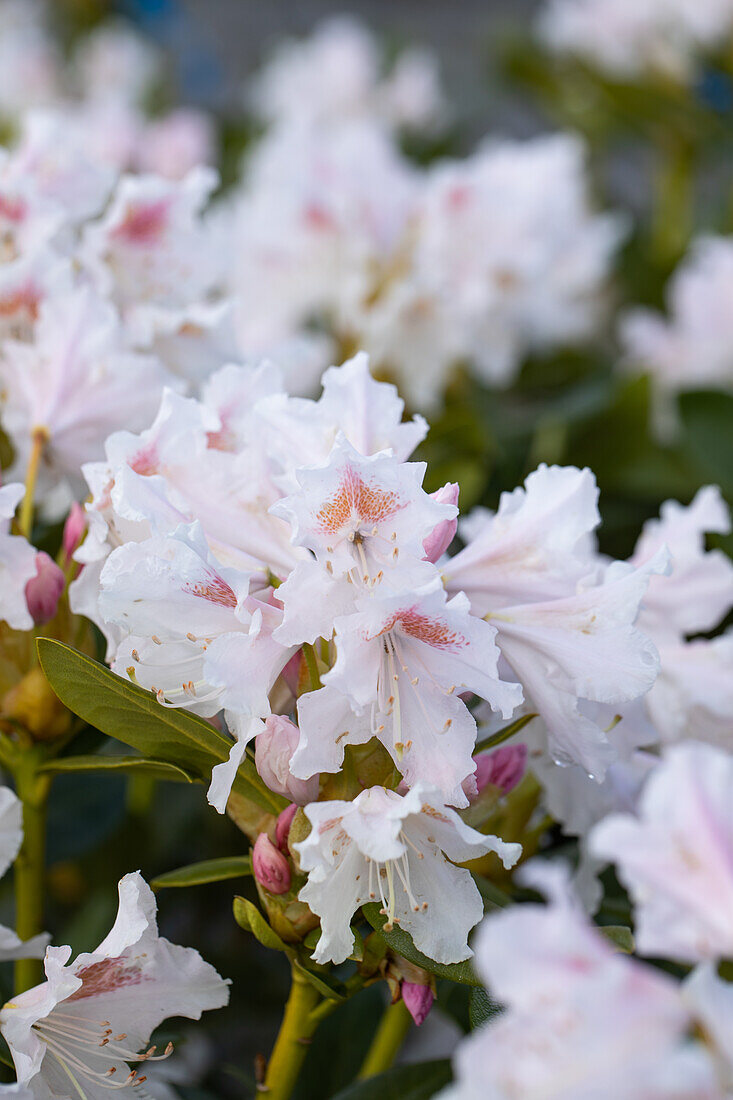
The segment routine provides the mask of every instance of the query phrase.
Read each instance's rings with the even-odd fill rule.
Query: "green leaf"
[[[630,929],[624,926],[618,925],[606,925],[598,928],[601,934],[607,938],[616,947],[618,951],[627,954],[633,954],[635,947],[635,943],[633,935]]]
[[[270,926],[255,905],[247,899],[238,896],[234,898],[233,909],[235,919],[241,928],[252,933],[261,944],[270,949],[289,952],[291,950]]]
[[[153,694],[125,680],[98,662],[53,639],[40,638],[37,642],[40,664],[49,682],[59,698],[66,706],[90,725],[128,745],[146,757],[183,768],[198,779],[208,782],[214,766],[227,760],[231,746],[230,739],[199,717],[183,710],[161,706]],[[268,812],[279,813],[285,803],[266,788],[260,779],[251,760],[245,758],[239,768],[233,789]]]
[[[239,856],[214,859],[198,862],[163,874],[154,879],[151,883],[152,888],[156,890],[164,888],[183,887],[202,885],[229,879],[242,877],[252,874],[252,862],[250,856]]]
[[[482,1026],[495,1016],[501,1012],[501,1007],[492,999],[487,991],[483,987],[471,988],[469,1002],[469,1017],[472,1030]]]
[[[409,961],[440,977],[471,986],[481,985],[469,961],[450,964],[437,963],[420,952],[415,946],[411,936],[406,931],[395,926],[391,932],[385,932],[384,927],[386,920],[380,912],[380,903],[368,903],[362,907],[365,918],[386,942],[391,949]]]
[[[422,1063],[395,1067],[382,1074],[364,1081],[357,1082],[337,1094],[332,1100],[428,1100],[452,1081],[451,1063],[446,1059]]]
[[[478,742],[473,751],[474,755],[483,751],[496,747],[509,739],[517,733],[533,719],[538,716],[534,713],[524,715],[502,729]]]
[[[126,772],[134,774],[144,774],[162,780],[191,783],[198,781],[197,777],[175,764],[136,756],[91,754],[89,755],[69,756],[51,760],[40,766],[39,771],[48,774],[87,772],[103,772],[107,773]]]

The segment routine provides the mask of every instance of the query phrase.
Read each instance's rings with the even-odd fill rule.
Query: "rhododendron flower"
[[[442,572],[449,591],[463,591],[470,598],[472,613],[482,616],[506,606],[556,598],[574,594],[577,582],[588,575],[595,567],[592,533],[599,523],[598,492],[594,476],[589,469],[541,465],[525,479],[524,486],[501,494],[498,512],[473,514],[459,525],[467,546],[443,564]]]
[[[652,687],[659,669],[659,657],[653,642],[634,626],[650,575],[666,571],[669,557],[663,549],[637,570],[621,562],[610,566],[601,584],[579,589],[575,595],[513,607],[506,607],[487,617],[497,628],[497,647],[524,688],[527,700],[547,724],[550,751],[556,760],[580,763],[590,775],[602,779],[607,766],[618,756],[605,731],[615,719],[612,706],[636,700]],[[596,710],[581,701],[599,705]]]
[[[101,570],[99,609],[104,620],[128,632],[115,657],[113,668],[154,692],[162,705],[183,707],[208,717],[223,709],[236,739],[228,764],[217,765],[209,794],[211,803],[223,812],[236,770],[248,741],[263,727],[259,720],[270,714],[269,691],[293,652],[274,641],[271,635],[283,616],[277,607],[249,595],[249,575],[221,565],[210,552],[199,524],[179,527],[174,533],[124,545],[111,553]]]
[[[371,901],[380,901],[389,926],[397,923],[411,934],[417,948],[438,962],[456,962],[471,956],[466,936],[482,916],[482,900],[469,872],[455,865],[490,851],[496,852],[507,868],[515,864],[521,853],[521,846],[480,834],[466,826],[452,809],[445,807],[435,792],[416,786],[404,796],[379,786],[362,791],[352,802],[330,801],[312,804],[304,810],[313,828],[307,838],[294,846],[299,854],[301,868],[308,873],[308,881],[298,894],[321,919],[321,936],[313,956],[319,962],[342,962],[354,949],[350,921],[358,907]]]
[[[733,242],[727,237],[704,236],[693,242],[688,254],[672,276],[668,293],[668,319],[646,309],[631,310],[622,320],[621,335],[629,363],[650,372],[659,391],[660,407],[656,413],[660,430],[668,433],[673,430],[677,417],[669,407],[668,395],[682,389],[701,387],[728,387],[733,377],[733,358],[731,354],[732,321],[727,305],[733,280]]]
[[[512,380],[528,351],[581,342],[590,336],[603,314],[604,286],[614,251],[624,232],[623,220],[611,214],[594,214],[586,195],[583,143],[569,135],[552,135],[525,142],[488,142],[465,160],[439,163],[430,170],[415,204],[408,242],[394,264],[397,274],[384,280],[377,293],[366,299],[354,323],[361,345],[394,374],[413,403],[422,408],[437,405],[448,378],[459,362],[468,362],[488,383],[504,385]]]
[[[367,28],[352,15],[340,15],[323,20],[305,40],[285,40],[253,80],[248,99],[260,118],[269,123],[279,123],[295,117],[331,124],[347,116],[376,118],[388,126],[428,126],[440,116],[442,103],[435,60],[431,54],[416,48],[402,51],[388,75],[384,74],[377,42]]]
[[[399,594],[373,594],[356,601],[354,613],[335,619],[337,659],[332,669],[321,678],[326,690],[303,695],[298,707],[301,742],[290,766],[296,776],[339,769],[345,745],[379,737],[409,785],[420,782],[440,790],[446,802],[464,807],[468,802],[461,783],[476,769],[471,755],[475,741],[475,722],[459,694],[462,689],[474,692],[508,718],[522,699],[521,686],[500,680],[497,668],[499,655],[492,626],[469,614],[467,599],[457,596],[448,602],[443,588],[436,583]]]
[[[669,576],[651,577],[641,619],[644,629],[662,643],[668,638],[706,632],[714,628],[733,606],[733,564],[722,550],[707,551],[705,547],[705,532],[728,534],[731,528],[730,514],[717,486],[707,486],[700,489],[689,506],[685,507],[672,500],[665,502],[660,509],[660,518],[646,522],[630,560],[632,564],[640,565],[647,561],[664,546],[670,551],[672,568]]]
[[[121,180],[106,214],[100,222],[87,225],[84,236],[84,256],[102,291],[110,295],[121,311],[133,344],[144,347],[152,342],[161,323],[168,330],[171,313],[184,325],[189,307],[205,300],[216,284],[220,271],[213,239],[206,233],[200,211],[217,182],[214,171],[199,165],[181,181],[169,181],[155,176],[125,177]]]
[[[685,1038],[693,1017],[678,986],[666,975],[615,953],[611,946],[586,919],[568,891],[566,871],[537,862],[526,869],[523,881],[550,894],[550,906],[521,905],[486,918],[476,939],[476,962],[480,975],[508,1009],[462,1042],[456,1058],[456,1083],[440,1095],[442,1100],[559,1100],[652,1100],[724,1100],[713,1057],[700,1043]]]
[[[133,429],[143,426],[152,414],[170,377],[156,359],[129,351],[124,347],[124,336],[115,310],[87,286],[47,298],[42,305],[32,344],[6,341],[0,367],[0,374],[6,393],[3,422],[18,452],[20,463],[27,457],[33,434],[40,433],[44,439],[45,472],[57,480],[63,476],[77,483],[82,463],[102,457],[104,441],[110,432],[123,425]]]
[[[730,794],[733,784],[733,758],[728,753],[707,745],[692,742],[666,749],[663,760],[651,774],[639,799],[638,816],[614,813],[596,826],[589,839],[592,853],[615,863],[618,875],[628,889],[635,904],[637,949],[643,954],[667,956],[689,962],[733,956],[733,823]]]
[[[119,883],[119,911],[114,927],[95,952],[80,955],[70,963],[71,947],[48,948],[45,961],[46,981],[7,1002],[0,1012],[0,1030],[8,1044],[16,1066],[19,1084],[26,1085],[36,1100],[52,1095],[102,1098],[110,1088],[145,1081],[144,1073],[129,1066],[159,1056],[154,1047],[145,1049],[152,1031],[171,1015],[199,1019],[203,1011],[222,1007],[229,1001],[227,984],[196,950],[177,946],[158,935],[154,895],[138,873],[125,876]]]
[[[36,575],[36,550],[24,537],[10,534],[10,526],[17,507],[26,492],[22,484],[11,484],[0,487],[0,619],[16,630],[30,630],[34,624],[26,602],[25,590],[27,585]]]
[[[326,466],[295,470],[299,492],[275,504],[271,511],[292,523],[294,543],[309,548],[329,574],[344,574],[354,570],[354,577],[364,585],[373,585],[401,556],[421,560],[425,540],[438,524],[455,519],[457,507],[433,500],[421,487],[426,468],[425,463],[402,463],[386,453],[362,457],[343,435],[339,434]]]

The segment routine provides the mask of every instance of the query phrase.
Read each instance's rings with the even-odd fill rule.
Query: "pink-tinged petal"
[[[473,613],[480,616],[510,605],[550,599],[574,593],[577,581],[592,572],[595,564],[591,534],[600,521],[597,504],[598,490],[591,470],[542,465],[526,479],[524,487],[502,495],[497,514],[488,514],[473,529],[466,547],[445,564],[444,575],[450,592],[464,591],[470,599]]]
[[[271,790],[300,805],[304,805],[317,799],[319,791],[319,778],[317,774],[306,780],[296,778],[291,771],[291,761],[299,743],[300,732],[297,726],[285,716],[271,715],[265,720],[264,729],[257,737],[255,748],[255,764],[260,776]]]
[[[252,862],[253,872],[257,882],[269,892],[276,895],[286,893],[290,889],[291,877],[290,865],[282,853],[270,840],[266,833],[261,833],[257,838],[252,851]]]
[[[730,792],[733,781],[733,761],[727,752],[701,743],[690,742],[667,749],[662,760],[649,776],[639,800],[638,815],[614,814],[601,821],[591,833],[589,845],[592,854],[614,862],[635,903],[637,949],[643,954],[666,956],[690,963],[733,955],[733,821],[731,814]]]
[[[424,557],[434,564],[448,549],[455,536],[457,528],[458,503],[460,487],[457,483],[447,483],[444,487],[431,494],[431,498],[437,502],[454,506],[456,509],[455,518],[442,520],[433,530],[423,543]]]
[[[415,1024],[420,1027],[425,1021],[433,1005],[434,995],[431,986],[414,983],[405,980],[401,984],[401,992],[402,998]]]
[[[26,583],[25,594],[27,606],[35,624],[40,625],[47,623],[55,616],[59,600],[65,586],[65,577],[63,572],[57,564],[44,552],[37,552],[36,557],[36,575]]]

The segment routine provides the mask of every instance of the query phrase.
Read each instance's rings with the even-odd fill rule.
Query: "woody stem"
[[[294,967],[292,973],[292,983],[281,1026],[268,1064],[264,1083],[258,1090],[270,1100],[289,1100],[296,1083],[312,1037],[320,1021],[320,1016],[314,1012],[320,1000],[320,995],[313,985]]]
[[[46,812],[50,780],[46,777],[39,777],[30,769],[27,775],[21,769],[16,775],[17,792],[23,806],[23,841],[15,862],[14,873],[16,916],[16,932],[21,940],[27,940],[43,931],[44,915],[45,860],[46,842]],[[42,979],[42,962],[37,959],[21,959],[15,963],[15,989],[17,994],[39,983]]]

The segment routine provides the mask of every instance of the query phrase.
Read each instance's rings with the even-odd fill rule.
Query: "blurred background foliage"
[[[396,0],[358,4],[193,0],[58,0],[53,8],[61,41],[66,44],[113,12],[125,14],[166,49],[171,79],[157,89],[151,107],[181,99],[212,109],[218,118],[223,186],[232,183],[242,153],[255,132],[242,109],[241,83],[280,35],[311,30],[320,18],[348,9],[384,35],[387,50],[407,41],[425,42],[438,52],[454,115],[451,128],[436,144],[407,146],[408,154],[425,163],[444,153],[466,153],[485,132],[524,136],[550,128],[579,130],[588,143],[594,193],[599,207],[628,208],[634,217],[615,280],[615,307],[638,304],[662,307],[666,282],[694,232],[733,230],[733,56],[710,57],[692,89],[659,80],[631,85],[611,81],[579,63],[547,56],[526,35],[527,21],[538,5],[521,0],[445,4]],[[716,482],[733,503],[733,395],[705,390],[685,392],[678,397],[679,431],[673,442],[662,443],[652,430],[650,380],[617,370],[619,354],[611,327],[591,350],[554,353],[527,359],[514,386],[492,391],[465,372],[458,372],[418,457],[428,460],[430,491],[449,480],[460,482],[462,511],[479,504],[495,508],[500,491],[516,486],[539,462],[587,465],[595,471],[602,493],[601,549],[615,557],[629,555],[642,523],[670,496],[687,503],[701,483]],[[243,853],[248,845],[230,821],[210,811],[201,786],[158,782],[147,777],[61,775],[54,780],[49,829],[49,923],[59,941],[84,950],[104,937],[116,910],[115,880],[138,866],[147,879],[195,860]],[[231,1010],[206,1018],[197,1032],[217,1037],[203,1053],[181,1042],[185,1074],[175,1090],[185,1100],[253,1094],[256,1080],[246,1071],[271,1044],[288,986],[288,964],[240,930],[231,917],[232,890],[255,899],[249,879],[192,888],[160,891],[161,928],[173,941],[194,945],[233,983]],[[326,1022],[311,1048],[296,1100],[325,1100],[346,1085],[385,1003],[385,990],[375,985]],[[437,1003],[458,1029],[467,1027],[467,991],[453,985]],[[0,921],[11,923],[12,897],[8,879],[0,886]],[[203,1084],[186,1083],[186,1059],[193,1080],[204,1065]],[[0,973],[3,996],[10,990],[10,973]],[[733,540],[717,537],[717,543],[733,551]]]

